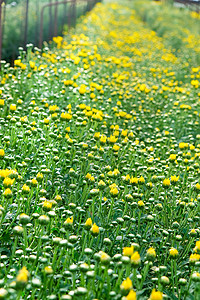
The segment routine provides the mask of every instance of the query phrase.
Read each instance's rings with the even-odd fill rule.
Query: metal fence
[[[0,0],[0,61],[2,59],[10,61],[14,60],[18,54],[18,48],[20,47],[26,48],[27,43],[31,43],[38,47],[42,48],[43,41],[50,41],[55,36],[62,34],[63,30],[76,25],[76,19],[81,15],[92,9],[96,3],[102,0],[26,0]]]
[[[196,12],[200,13],[200,0],[175,0],[173,1],[187,7],[192,10],[196,11]]]
[[[182,5],[182,7],[187,7],[192,10],[194,10],[199,13],[200,13],[200,0],[153,0],[156,1],[167,2],[174,3],[174,4],[178,3]]]
[[[42,47],[43,41],[50,41],[55,36],[62,34],[63,30],[76,25],[76,21],[78,17],[93,8],[94,5],[102,0],[0,0],[0,61],[3,59],[12,62],[18,54],[18,50],[19,46],[26,48],[27,43],[33,43],[35,46]],[[200,13],[200,0],[174,0],[173,2],[190,8]],[[160,0],[164,2],[171,1],[173,0]]]

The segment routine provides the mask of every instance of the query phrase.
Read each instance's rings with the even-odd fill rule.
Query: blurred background
[[[63,31],[67,31],[69,27],[75,26],[77,18],[89,11],[99,0],[26,0],[0,0],[0,59],[12,62],[15,60],[18,54],[18,49],[21,45],[25,50],[26,43],[31,43],[38,47],[41,47],[43,41],[48,41],[52,40],[52,37],[61,35]]]
[[[31,43],[35,46],[41,48],[44,41],[51,41],[53,37],[61,35],[63,31],[67,31],[70,27],[74,27],[79,17],[92,9],[96,3],[102,0],[0,0],[0,60],[5,60],[12,63],[18,55],[18,48],[21,47],[26,48],[26,44]],[[162,2],[182,8],[186,8],[199,14],[200,10],[200,0],[160,0]],[[128,0],[139,15],[143,10],[142,6],[144,1]],[[166,19],[166,27],[172,26],[176,26],[176,24],[172,24]],[[158,22],[155,14],[152,15],[153,22]],[[174,22],[181,17],[181,13],[175,17]],[[143,20],[148,23],[148,17],[142,16]],[[145,2],[150,2],[159,1],[159,0],[150,0]],[[178,37],[173,37],[175,44]],[[149,14],[148,9],[146,9],[146,14]],[[200,25],[198,24],[192,27],[197,27]],[[155,30],[154,25],[151,29]]]

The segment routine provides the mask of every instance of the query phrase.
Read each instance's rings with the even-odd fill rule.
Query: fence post
[[[62,33],[63,31],[65,23],[66,25],[67,15],[67,3],[65,3],[64,6],[63,11],[62,26]]]
[[[71,13],[72,19],[72,26],[74,26],[75,28],[76,24],[76,0],[73,0],[72,3],[71,8],[72,6],[72,15]]]
[[[39,23],[40,23],[39,17],[40,18],[39,12],[40,12],[39,0],[34,0],[36,1],[35,5],[36,4],[35,8],[36,14],[36,21],[35,36],[35,45],[38,45],[39,27]]]
[[[86,5],[86,11],[90,11],[90,0],[87,0]]]
[[[24,36],[24,49],[26,48],[27,42],[28,27],[28,14],[29,4],[29,0],[26,0],[25,16],[25,21]]]
[[[52,0],[49,0],[49,5],[50,3],[49,10],[49,39],[50,41],[53,35],[53,33],[52,30],[53,32],[52,27],[53,22],[52,13],[52,5],[51,7]]]
[[[2,18],[2,43],[3,41],[4,33],[5,25],[6,11],[6,0],[4,0],[4,3],[2,3],[3,7],[2,16],[3,20]]]
[[[55,6],[54,21],[54,35],[53,33],[54,37],[57,36],[57,25],[58,27],[57,22],[58,22],[57,17],[58,7],[56,4]],[[57,3],[58,1],[59,0],[54,1]]]
[[[0,0],[0,69],[1,67],[1,63],[2,49],[2,6],[3,0]]]

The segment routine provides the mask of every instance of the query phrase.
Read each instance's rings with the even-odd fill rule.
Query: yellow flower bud
[[[178,255],[178,250],[172,247],[169,251],[169,253],[170,257],[175,259]]]
[[[125,279],[120,286],[121,293],[124,295],[128,295],[129,292],[133,287],[131,279],[129,277]]]
[[[150,296],[149,300],[162,300],[163,298],[163,293],[159,291],[156,291],[154,288]]]
[[[92,226],[92,219],[90,218],[88,218],[85,223],[84,225],[85,229],[90,230],[90,229]]]
[[[141,261],[140,256],[140,255],[137,251],[133,253],[131,257],[131,263],[134,267],[138,267],[139,266]]]
[[[90,230],[92,234],[92,235],[97,236],[99,233],[99,227],[95,224],[97,223],[94,223],[91,228]]]

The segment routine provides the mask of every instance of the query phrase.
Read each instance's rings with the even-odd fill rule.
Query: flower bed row
[[[139,19],[129,5],[108,3],[97,5],[69,36],[54,38],[55,47],[51,49],[45,48],[43,54],[39,49],[32,53],[32,49],[28,48],[27,57],[22,52],[20,58],[16,60],[14,68],[2,65],[0,111],[0,192],[1,196],[0,217],[1,254],[0,259],[0,299],[116,299],[130,300],[139,299],[198,299],[200,274],[200,230],[199,226],[200,208],[199,160],[200,156],[199,109],[200,98],[199,87],[200,67],[184,56],[178,57],[165,47],[165,40],[159,37]]]

